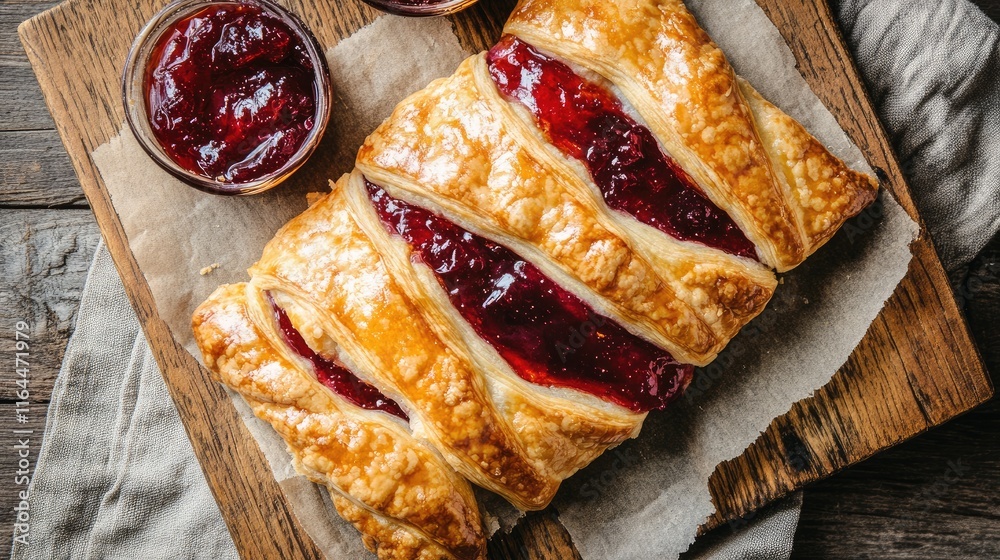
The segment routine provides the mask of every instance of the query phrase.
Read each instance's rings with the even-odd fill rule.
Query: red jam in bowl
[[[382,188],[367,182],[369,196],[383,224],[410,244],[415,257],[432,269],[456,309],[481,337],[493,347],[521,378],[536,384],[577,389],[638,412],[664,408],[680,394],[693,377],[693,366],[677,363],[669,353],[632,334],[612,319],[599,315],[585,302],[555,283],[536,267],[508,249],[465,230],[452,222],[427,210],[393,198]]]
[[[165,152],[177,165],[190,172],[221,183],[245,183],[265,177],[283,168],[299,150],[316,124],[316,75],[302,36],[280,18],[254,3],[222,3],[208,6],[174,23],[164,31],[153,48],[146,70],[144,86],[152,133]]]
[[[747,258],[756,259],[756,249],[729,216],[710,201],[674,160],[662,152],[652,132],[629,115],[616,97],[603,86],[586,80],[565,64],[549,57],[514,36],[506,36],[487,53],[487,60],[490,73],[500,92],[529,111],[550,141],[567,155],[581,161],[587,168],[609,207],[623,212],[678,239],[696,242]]]

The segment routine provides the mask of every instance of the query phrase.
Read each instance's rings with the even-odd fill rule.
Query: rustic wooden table
[[[33,466],[44,424],[50,392],[72,329],[82,287],[100,235],[62,147],[15,32],[20,22],[57,3],[52,0],[0,0],[0,355],[13,356],[13,336],[17,321],[30,322],[37,334],[31,343],[31,404],[26,423],[16,427],[34,429],[31,462]],[[795,558],[1000,558],[1000,405],[996,399],[959,419],[808,488],[796,541]],[[1000,378],[1000,252],[1000,236],[965,270],[955,276],[955,285],[995,384]],[[0,432],[0,489],[0,535],[10,534],[18,487],[12,481],[18,468],[13,435],[9,429]],[[0,371],[0,425],[9,426],[14,418],[15,387],[12,366]],[[974,0],[995,20],[1000,21],[1000,0]],[[732,532],[736,527],[722,526],[708,540]],[[541,533],[521,535],[527,541],[544,537]],[[0,551],[5,556],[10,544],[4,538]]]

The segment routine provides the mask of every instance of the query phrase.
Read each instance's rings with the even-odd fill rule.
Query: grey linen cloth
[[[967,0],[833,0],[833,7],[882,121],[889,132],[916,201],[945,266],[951,270],[972,260],[1000,228],[1000,33],[996,24]]]
[[[15,542],[11,558],[55,559],[154,559],[159,558],[224,559],[238,557],[194,454],[106,247],[100,242],[82,296],[75,333],[70,341],[52,395],[44,436],[30,490],[31,525],[28,547]]]
[[[81,304],[77,326],[53,392],[45,436],[30,490],[32,522],[30,547],[15,543],[11,558],[236,558],[236,552],[202,475],[104,245],[99,246]],[[949,269],[971,260],[1000,227],[1000,30],[968,0],[843,0],[833,4],[883,121],[891,134],[923,216]],[[788,559],[802,501],[799,494],[766,509],[744,523],[720,528],[699,541],[684,558],[710,559]]]

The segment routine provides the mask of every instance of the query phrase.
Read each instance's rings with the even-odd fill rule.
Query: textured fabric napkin
[[[967,0],[833,0],[833,7],[882,121],[889,132],[916,201],[945,266],[951,270],[972,260],[1000,228],[1000,32],[995,22]]]
[[[32,535],[30,546],[15,543],[11,558],[237,558],[236,552],[205,482],[104,244],[99,246],[84,293],[74,334],[53,392],[43,443],[31,487]],[[844,0],[833,5],[912,186],[915,197],[947,267],[954,268],[973,258],[1000,226],[1000,29],[967,0],[946,0],[936,3],[902,0]],[[722,528],[697,545],[688,558],[739,559],[789,558],[801,500],[799,495],[772,506],[738,529]]]

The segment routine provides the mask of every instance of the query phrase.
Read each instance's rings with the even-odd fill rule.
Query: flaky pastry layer
[[[739,80],[724,55],[680,0],[521,0],[509,19],[504,30],[559,58],[598,73],[615,85],[639,114],[670,155],[693,177],[716,205],[728,213],[757,247],[761,260],[781,272],[794,268],[829,238],[815,233],[819,229],[835,231],[842,223],[874,199],[878,184],[869,176],[852,171],[784,113],[760,103],[759,96]]]
[[[369,523],[378,526],[380,531],[369,533],[367,544],[383,558],[483,558],[485,544],[477,506],[469,486],[433,449],[414,437],[399,419],[384,413],[360,409],[319,384],[309,366],[284,345],[259,290],[249,283],[222,286],[194,313],[193,328],[206,365],[222,382],[242,395],[258,417],[270,423],[286,442],[298,470],[329,489],[338,510],[363,531]],[[398,555],[401,540],[412,543],[402,556]]]
[[[357,158],[358,169],[394,196],[435,210],[469,230],[490,238],[515,250],[594,307],[688,364],[707,365],[738,330],[764,308],[776,284],[772,274],[755,263],[704,246],[676,241],[632,220],[614,216],[588,183],[564,159],[553,154],[496,91],[481,54],[466,60],[452,77],[439,80],[401,103],[390,118],[367,139]]]

